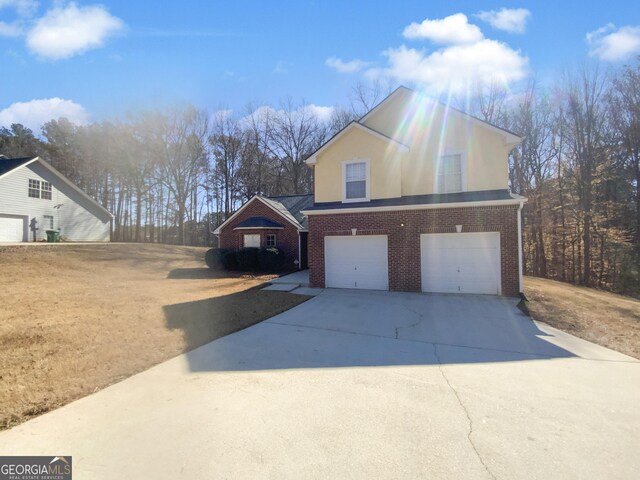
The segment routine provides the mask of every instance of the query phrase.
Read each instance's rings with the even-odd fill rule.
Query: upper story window
[[[40,198],[50,200],[52,199],[52,187],[50,183],[45,181],[38,180],[32,179],[28,179],[28,196],[32,198]]]
[[[40,181],[38,180],[29,179],[29,183],[28,196],[32,198],[40,198]]]
[[[352,201],[364,201],[369,200],[369,162],[365,160],[352,161],[345,162],[343,166],[344,185],[343,188],[343,201],[347,202]]]
[[[50,183],[49,182],[41,181],[41,198],[44,199],[51,200],[52,198],[52,187]]]
[[[441,156],[440,155],[436,171],[437,173],[437,193],[453,193],[463,191],[462,154],[450,154]]]

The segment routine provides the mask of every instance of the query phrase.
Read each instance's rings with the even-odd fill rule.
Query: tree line
[[[212,115],[195,107],[141,113],[121,121],[75,125],[63,118],[45,123],[39,138],[22,125],[0,128],[0,152],[8,156],[40,155],[114,214],[113,240],[201,245],[213,244],[212,230],[255,193],[267,195],[311,193],[313,172],[304,163],[307,157],[348,122],[359,117],[391,91],[390,85],[375,83],[371,86],[358,85],[353,89],[348,106],[334,108],[330,118],[320,118],[312,105],[285,100],[278,108],[251,105],[239,116],[223,110]],[[525,139],[509,156],[510,190],[530,198],[523,211],[523,247],[525,273],[640,296],[640,61],[606,73],[596,66],[587,66],[563,74],[545,87],[533,82],[517,95],[495,84],[479,88],[469,97],[457,101],[457,106],[479,118],[522,135]]]

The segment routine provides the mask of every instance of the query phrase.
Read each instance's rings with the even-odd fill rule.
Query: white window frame
[[[35,198],[47,200],[52,200],[53,189],[51,183],[43,180],[28,178],[28,198]],[[37,193],[37,196],[31,193]]]
[[[28,197],[31,198],[40,198],[40,191],[41,181],[36,179],[30,179],[32,178],[28,179]],[[36,196],[32,195],[32,191],[36,193],[38,194]]]
[[[49,220],[49,225],[47,226],[46,227],[47,230],[53,230],[54,228],[54,216],[52,215],[43,215],[43,219],[45,220]]]
[[[466,152],[459,150],[446,150],[439,153],[435,160],[433,167],[433,191],[437,194],[454,193],[467,192],[467,157]],[[456,155],[460,155],[461,171],[461,188],[459,192],[444,192],[440,191],[438,183],[438,169],[441,157],[453,156]]]
[[[40,181],[40,197],[41,199],[50,200],[52,199],[52,195],[53,191],[51,183],[46,181]],[[44,196],[45,193],[49,195],[46,197]],[[47,187],[45,190],[45,186]]]
[[[355,159],[347,160],[342,162],[342,203],[366,202],[370,201],[370,185],[371,181],[370,168],[370,159],[360,158],[353,158]],[[365,163],[365,197],[359,198],[348,199],[346,193],[346,185],[347,165],[353,164],[357,164],[360,163]]]
[[[275,247],[277,246],[277,234],[273,233],[267,233],[265,236],[265,246],[266,248]],[[269,244],[269,240],[271,236],[273,239],[273,244],[271,245]]]

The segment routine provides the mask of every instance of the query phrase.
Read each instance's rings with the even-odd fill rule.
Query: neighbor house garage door
[[[0,242],[20,242],[25,241],[26,218],[21,216],[0,215]]]
[[[421,235],[421,262],[422,292],[457,293],[494,294],[500,294],[501,288],[500,247],[500,234],[495,232],[477,233],[427,234]]]
[[[388,243],[386,235],[366,236],[331,236],[325,237],[325,284],[327,288],[350,288],[380,290],[388,290]]]

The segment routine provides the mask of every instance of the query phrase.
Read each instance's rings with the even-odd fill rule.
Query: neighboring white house
[[[59,230],[62,238],[69,241],[109,241],[113,215],[41,158],[37,157],[17,158],[8,159],[0,155],[0,242],[28,242],[46,240],[46,230]]]

